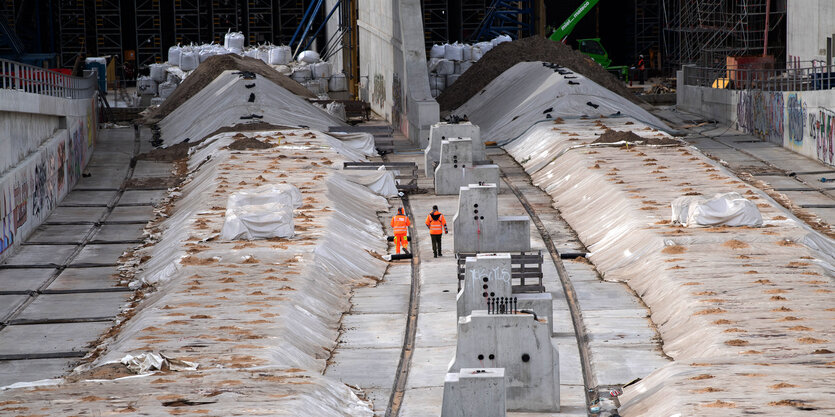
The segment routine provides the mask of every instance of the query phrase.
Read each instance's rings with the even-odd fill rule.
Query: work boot
[[[437,254],[433,254],[433,257],[436,258],[439,256]]]
[[[438,252],[437,256],[440,257],[442,257],[442,253],[440,252]]]

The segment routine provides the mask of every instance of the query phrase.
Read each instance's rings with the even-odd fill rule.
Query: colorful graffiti
[[[809,112],[808,118],[809,122],[809,136],[815,141],[818,159],[827,164],[835,164],[835,141],[833,140],[835,136],[835,112],[827,109],[822,109],[816,112]]]
[[[15,182],[13,192],[13,196],[15,205],[14,207],[15,229],[20,229],[26,222],[28,218],[28,213],[27,211],[28,207],[29,193],[28,178],[26,174],[15,178]]]
[[[795,92],[788,95],[786,104],[787,122],[787,128],[790,144],[797,146],[802,144],[805,130],[804,128],[806,123],[806,105]]]
[[[745,132],[778,144],[782,145],[784,129],[784,107],[783,94],[779,92],[771,93],[756,91],[741,91],[737,108],[737,124]]]
[[[8,183],[1,187],[0,192],[3,192],[0,196],[0,253],[4,252],[14,244],[16,230],[15,226],[14,205],[13,200],[14,194],[13,187]]]

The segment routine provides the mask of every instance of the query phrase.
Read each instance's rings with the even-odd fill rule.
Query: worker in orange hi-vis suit
[[[408,228],[411,224],[409,219],[405,214],[403,207],[398,208],[398,214],[391,219],[391,225],[394,235],[394,240],[396,247],[396,253],[400,255],[401,244],[403,247],[404,253],[408,254],[408,241],[407,236]]]
[[[441,238],[443,233],[448,233],[446,221],[443,215],[438,210],[438,206],[434,205],[431,212],[427,217],[425,223],[430,230],[434,258],[442,256],[441,245]]]

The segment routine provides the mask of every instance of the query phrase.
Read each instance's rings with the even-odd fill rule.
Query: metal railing
[[[30,65],[4,59],[0,59],[0,89],[11,89],[36,94],[75,99],[92,97],[96,90],[96,82],[95,73],[83,78],[76,77]]]
[[[739,90],[780,91],[799,91],[824,90],[835,88],[835,66],[827,68],[826,64],[818,61],[792,63],[788,68],[776,69],[726,68],[711,68],[688,65],[683,66],[684,85]]]

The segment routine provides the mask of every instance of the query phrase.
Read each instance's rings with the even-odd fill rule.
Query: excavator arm
[[[599,0],[586,0],[551,34],[550,39],[555,41],[564,43],[569,34],[573,31],[578,22],[584,18],[589,11],[595,7]]]

